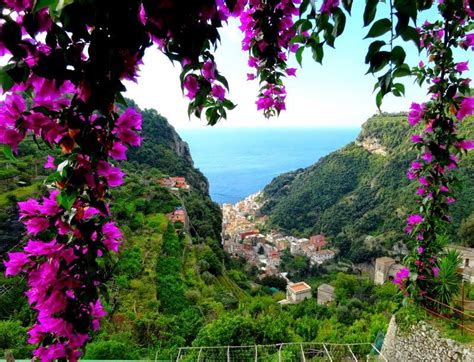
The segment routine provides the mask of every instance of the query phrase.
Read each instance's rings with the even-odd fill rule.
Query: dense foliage
[[[410,195],[416,189],[404,176],[415,154],[411,147],[410,136],[411,130],[404,115],[383,115],[371,117],[363,126],[357,141],[323,158],[310,167],[278,176],[264,190],[267,201],[262,211],[269,215],[271,225],[287,231],[293,234],[306,236],[322,232],[340,249],[342,256],[347,257],[356,262],[369,261],[375,256],[390,251],[403,251],[399,247],[398,241],[408,241],[403,229],[407,212],[411,209],[409,205]],[[455,187],[458,202],[452,205],[452,222],[448,227],[450,240],[455,243],[460,242],[457,234],[461,223],[474,212],[474,158],[468,154],[461,162],[456,174],[460,181]],[[470,136],[474,135],[474,120],[470,118],[463,123],[460,131],[463,135]]]

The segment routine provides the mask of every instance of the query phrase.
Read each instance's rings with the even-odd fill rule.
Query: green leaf
[[[116,95],[116,102],[126,107],[129,105],[127,103],[121,92],[117,92]]]
[[[303,0],[299,8],[299,13],[300,17],[304,14],[307,9],[310,2],[309,0]]]
[[[380,110],[381,104],[382,104],[383,94],[381,90],[377,93],[376,98],[376,104],[378,109]]]
[[[70,210],[73,205],[77,195],[75,193],[71,194],[69,194],[64,190],[62,190],[56,197],[58,204],[67,210]]]
[[[410,26],[408,26],[405,31],[401,32],[400,35],[404,41],[413,41],[419,50],[420,43],[419,45],[419,34],[416,30],[416,29]]]
[[[226,99],[226,100],[223,101],[223,106],[229,110],[233,110],[237,105],[236,105],[232,102],[231,101]]]
[[[350,14],[351,14],[352,4],[353,6],[353,0],[342,0],[342,3],[345,10]]]
[[[343,33],[345,27],[346,21],[346,17],[342,11],[338,8],[337,8],[333,10],[334,26],[334,28],[332,32],[333,37],[337,37]]]
[[[321,64],[322,64],[322,62],[324,55],[323,45],[322,44],[318,44],[312,47],[312,51],[313,59],[317,62]]]
[[[390,70],[382,76],[378,78],[378,80],[381,90],[383,96],[388,93],[389,93],[391,89],[392,77],[391,71]]]
[[[367,0],[363,16],[364,24],[364,26],[368,26],[375,18],[377,7],[379,0]]]
[[[49,183],[53,182],[58,181],[61,179],[61,176],[59,172],[56,171],[52,173],[46,178],[45,183]]]
[[[37,0],[34,5],[33,8],[33,12],[37,12],[43,9],[48,7],[53,9],[57,9],[56,8],[58,1],[59,0]]]
[[[390,20],[386,18],[377,21],[373,24],[366,37],[365,38],[377,37],[382,35],[390,31],[392,24]]]
[[[295,55],[296,59],[298,62],[301,67],[302,65],[302,56],[305,48],[303,47],[299,47]]]
[[[3,90],[3,92],[7,92],[8,91],[12,88],[15,83],[13,79],[10,76],[4,69],[2,66],[0,69],[0,86]]]
[[[370,63],[372,56],[380,50],[382,46],[386,45],[386,42],[381,40],[376,40],[370,44],[368,51],[365,58],[365,62],[366,64]]]
[[[402,65],[404,63],[406,56],[406,54],[404,50],[401,46],[395,46],[392,50],[391,55],[391,59],[392,63],[398,66]]]
[[[375,73],[383,69],[389,62],[391,53],[387,51],[383,51],[376,53],[371,57],[369,69],[367,73]]]
[[[409,76],[412,74],[410,69],[408,65],[406,64],[402,64],[394,70],[393,74],[393,78]]]
[[[3,144],[3,152],[5,156],[8,160],[12,161],[12,162],[16,160],[12,150],[11,146]]]
[[[405,95],[405,86],[401,83],[396,83],[394,84],[393,85],[393,93],[397,96]]]

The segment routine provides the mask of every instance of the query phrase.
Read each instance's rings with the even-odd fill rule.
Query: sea
[[[202,129],[177,129],[180,135],[189,145],[194,163],[209,180],[211,198],[218,203],[235,203],[256,192],[263,189],[272,179],[283,173],[312,165],[324,156],[355,140],[360,130],[359,128],[215,128],[209,127]]]

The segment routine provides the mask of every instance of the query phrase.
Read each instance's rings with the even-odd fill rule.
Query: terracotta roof
[[[307,291],[311,290],[311,287],[307,284],[304,282],[297,282],[299,283],[295,283],[288,286],[288,288],[292,289],[293,291],[297,293],[300,292]]]

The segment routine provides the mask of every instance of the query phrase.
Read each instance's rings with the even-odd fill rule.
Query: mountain
[[[152,314],[165,316],[169,314],[175,316],[180,312],[186,313],[191,324],[196,318],[189,317],[197,312],[186,308],[191,306],[184,294],[189,287],[184,284],[190,277],[181,274],[184,261],[192,257],[193,263],[201,262],[201,272],[211,279],[221,274],[223,254],[220,244],[222,218],[219,206],[211,200],[208,192],[209,186],[206,177],[194,167],[189,148],[166,119],[150,108],[141,111],[143,120],[142,127],[143,142],[140,148],[128,150],[128,160],[120,163],[126,174],[124,186],[112,190],[112,210],[124,235],[124,241],[119,254],[115,259],[115,266],[111,271],[105,299],[108,316],[104,321],[103,333],[91,345],[89,353],[98,356],[108,353],[109,360],[121,352],[109,350],[131,345],[141,346],[131,332],[140,329],[145,316]],[[3,277],[3,260],[7,251],[19,249],[23,241],[24,229],[18,218],[17,202],[33,196],[39,196],[43,190],[43,181],[49,172],[43,168],[47,153],[53,152],[44,144],[28,138],[20,146],[18,155],[13,161],[0,154],[0,337],[0,356],[4,348],[13,349],[15,356],[28,358],[31,347],[26,344],[26,328],[33,322],[33,315],[28,306],[24,294],[26,286],[22,277],[8,278]],[[190,189],[171,192],[159,184],[159,179],[169,176],[184,176]],[[188,217],[188,226],[170,222],[166,215],[177,207],[184,207]],[[190,271],[194,283],[204,286],[201,275]],[[138,358],[137,347],[127,355],[133,359]],[[182,320],[187,320],[183,313]]]
[[[405,176],[411,162],[416,155],[412,148],[410,136],[414,131],[408,124],[404,114],[386,114],[374,116],[364,123],[360,133],[355,141],[321,159],[310,167],[283,174],[277,177],[264,188],[264,197],[266,201],[261,211],[268,216],[270,226],[292,234],[306,236],[316,233],[323,233],[339,248],[342,256],[347,257],[356,262],[368,261],[375,256],[387,253],[399,253],[406,238],[403,230],[407,214],[415,209],[414,197],[415,185],[409,182]],[[457,173],[460,181],[457,186],[457,202],[452,208],[453,223],[449,228],[453,241],[457,242],[457,231],[462,220],[468,218],[474,211],[474,156],[470,154],[464,158]],[[461,125],[460,131],[472,138],[474,134],[474,121],[471,117]]]

